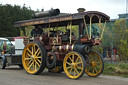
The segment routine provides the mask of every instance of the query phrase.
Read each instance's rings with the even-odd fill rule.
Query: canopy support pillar
[[[92,16],[90,16],[90,36],[89,40],[91,40],[91,30],[92,20]]]

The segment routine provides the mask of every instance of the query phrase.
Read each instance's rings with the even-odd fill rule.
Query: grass
[[[128,78],[128,73],[126,74],[122,74],[116,73],[114,69],[108,69],[108,67],[117,67],[124,70],[128,70],[128,63],[121,63],[121,62],[117,64],[105,63],[104,65],[104,69],[103,74],[106,75],[116,76],[120,76],[123,77]]]

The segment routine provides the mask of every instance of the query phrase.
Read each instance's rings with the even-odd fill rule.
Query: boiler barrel
[[[59,14],[60,14],[60,10],[58,9],[51,9],[51,10],[39,12],[33,14],[32,17],[35,18],[47,17],[51,16],[55,16]]]

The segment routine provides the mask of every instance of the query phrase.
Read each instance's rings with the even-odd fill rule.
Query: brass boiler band
[[[73,51],[74,45],[75,44],[69,45],[71,44],[67,44],[65,45],[57,46],[53,46],[55,47],[55,51],[66,52]]]

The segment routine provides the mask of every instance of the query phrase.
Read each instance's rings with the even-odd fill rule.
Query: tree
[[[13,26],[14,22],[18,21],[23,20],[31,19],[33,17],[31,16],[34,11],[30,9],[32,8],[29,7],[29,8],[24,5],[25,6],[21,7],[17,5],[11,6],[13,5],[8,4],[4,5],[0,4],[0,37],[8,37],[19,36],[20,34],[20,30],[16,28]]]
[[[113,36],[114,46],[118,47],[117,48],[117,52],[121,60],[125,60],[124,61],[128,59],[128,31],[126,23],[126,20],[122,19],[120,20],[116,20],[115,25],[114,23],[115,27],[113,27],[113,32],[114,30],[113,35]]]
[[[112,36],[113,32],[110,28],[110,26],[109,28],[107,24],[106,27],[105,27],[103,36],[102,41],[102,46],[106,47],[110,47],[112,42],[112,38],[114,38]]]

